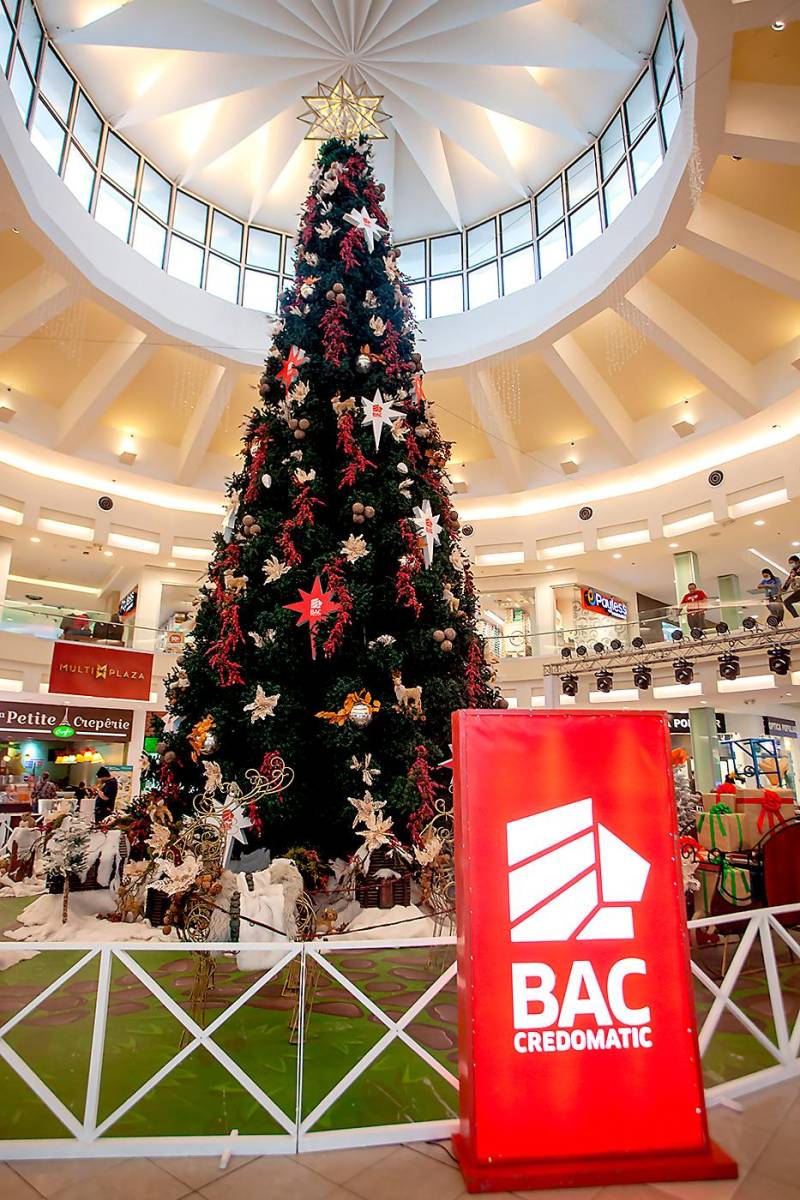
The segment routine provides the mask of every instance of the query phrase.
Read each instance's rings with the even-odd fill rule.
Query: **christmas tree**
[[[255,407],[246,422],[240,466],[228,483],[228,508],[200,597],[193,640],[168,681],[168,716],[151,780],[174,815],[187,811],[194,796],[223,779],[246,788],[246,770],[268,771],[278,755],[295,774],[291,786],[252,809],[249,837],[278,852],[297,844],[328,854],[353,852],[353,816],[367,825],[366,842],[417,836],[431,812],[435,794],[447,792],[451,713],[458,708],[498,704],[476,626],[476,598],[446,471],[450,447],[440,436],[424,385],[411,300],[382,206],[385,189],[373,178],[368,140],[328,140],[320,147],[300,217],[293,284],[282,295]]]

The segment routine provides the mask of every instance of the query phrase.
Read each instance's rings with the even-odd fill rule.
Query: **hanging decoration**
[[[301,600],[284,605],[285,609],[294,610],[300,614],[297,623],[297,627],[308,623],[311,648],[312,659],[316,659],[316,647],[314,639],[315,627],[326,617],[339,609],[339,604],[332,599],[333,592],[324,590],[319,574],[315,579],[310,592],[299,589]]]
[[[373,700],[369,691],[362,690],[358,692],[352,692],[347,695],[339,711],[322,711],[315,714],[319,718],[341,727],[349,719],[354,708],[360,705],[365,707],[371,716],[380,710],[381,705],[379,700]]]
[[[299,377],[299,367],[307,361],[307,356],[304,350],[292,344],[288,356],[284,361],[280,371],[276,375],[276,379],[283,383],[287,392]]]
[[[414,507],[412,520],[417,527],[420,538],[423,542],[423,557],[426,568],[431,567],[434,547],[440,540],[441,528],[439,516],[432,513],[430,501],[425,499],[421,506]]]
[[[387,135],[381,127],[384,122],[390,119],[390,115],[380,108],[383,96],[370,95],[367,84],[363,82],[353,87],[343,76],[333,86],[317,83],[318,92],[317,96],[302,96],[308,108],[297,118],[309,127],[304,140],[324,141],[331,137],[339,138],[345,141],[354,140],[360,135],[374,140],[385,139]]]
[[[209,714],[194,725],[187,738],[191,751],[193,761],[197,762],[201,754],[208,751],[207,740],[215,725],[215,718]]]
[[[258,683],[255,696],[252,702],[243,706],[243,710],[251,714],[250,719],[252,724],[259,720],[264,720],[267,716],[274,717],[277,704],[280,698],[280,694],[266,695],[262,686]]]
[[[362,421],[362,426],[372,425],[375,446],[376,450],[379,449],[382,431],[385,426],[391,427],[393,421],[399,418],[404,414],[392,407],[392,402],[384,400],[380,389],[376,389],[374,397],[372,401],[362,397],[361,401],[364,413]]]

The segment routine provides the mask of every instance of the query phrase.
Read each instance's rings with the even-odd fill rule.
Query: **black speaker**
[[[109,511],[114,507],[114,502],[112,498],[106,495],[99,497],[97,502],[100,509],[104,511]]]
[[[716,487],[722,484],[724,480],[724,475],[722,471],[717,469],[709,473],[708,478],[708,482],[710,486]]]
[[[591,519],[593,515],[593,509],[589,506],[584,506],[579,510],[578,517],[583,521],[587,521]]]

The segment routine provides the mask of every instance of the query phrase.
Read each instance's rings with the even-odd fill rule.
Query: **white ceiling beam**
[[[707,192],[693,213],[688,226],[680,238],[681,245],[711,260],[758,283],[800,301],[800,234]]]
[[[722,152],[744,157],[783,163],[790,165],[800,165],[800,87],[740,81],[732,81],[729,87]]]
[[[87,373],[62,407],[54,448],[64,452],[73,450],[94,426],[114,401],[143,368],[154,352],[154,348],[146,343],[144,333],[131,328],[124,335],[126,340],[114,343]]]
[[[502,470],[509,491],[522,491],[528,486],[525,468],[525,459],[512,424],[507,414],[503,412],[502,406],[490,370],[469,370],[467,377],[472,405],[484,432],[489,440],[496,458]]]
[[[43,325],[56,317],[78,298],[77,291],[60,276],[43,265],[23,277],[0,293],[0,353],[9,350],[20,341],[32,335]]]
[[[636,456],[634,423],[619,399],[585,353],[574,336],[570,334],[543,348],[542,356],[546,364],[570,394],[580,409],[615,455],[625,464],[635,461]]]
[[[185,430],[178,454],[176,481],[182,484],[193,484],[231,396],[235,380],[233,371],[214,364],[195,406]]]
[[[621,315],[636,325],[637,314],[645,319],[647,338],[685,370],[696,377],[707,388],[743,416],[751,416],[759,407],[754,369],[747,360],[662,289],[645,277],[629,291],[620,308]]]

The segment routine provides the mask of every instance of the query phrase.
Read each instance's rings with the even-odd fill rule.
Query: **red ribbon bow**
[[[770,832],[778,824],[782,823],[786,820],[781,812],[781,799],[777,793],[769,789],[765,789],[761,802],[761,809],[757,824],[759,833],[763,833],[765,824],[768,820]]]

